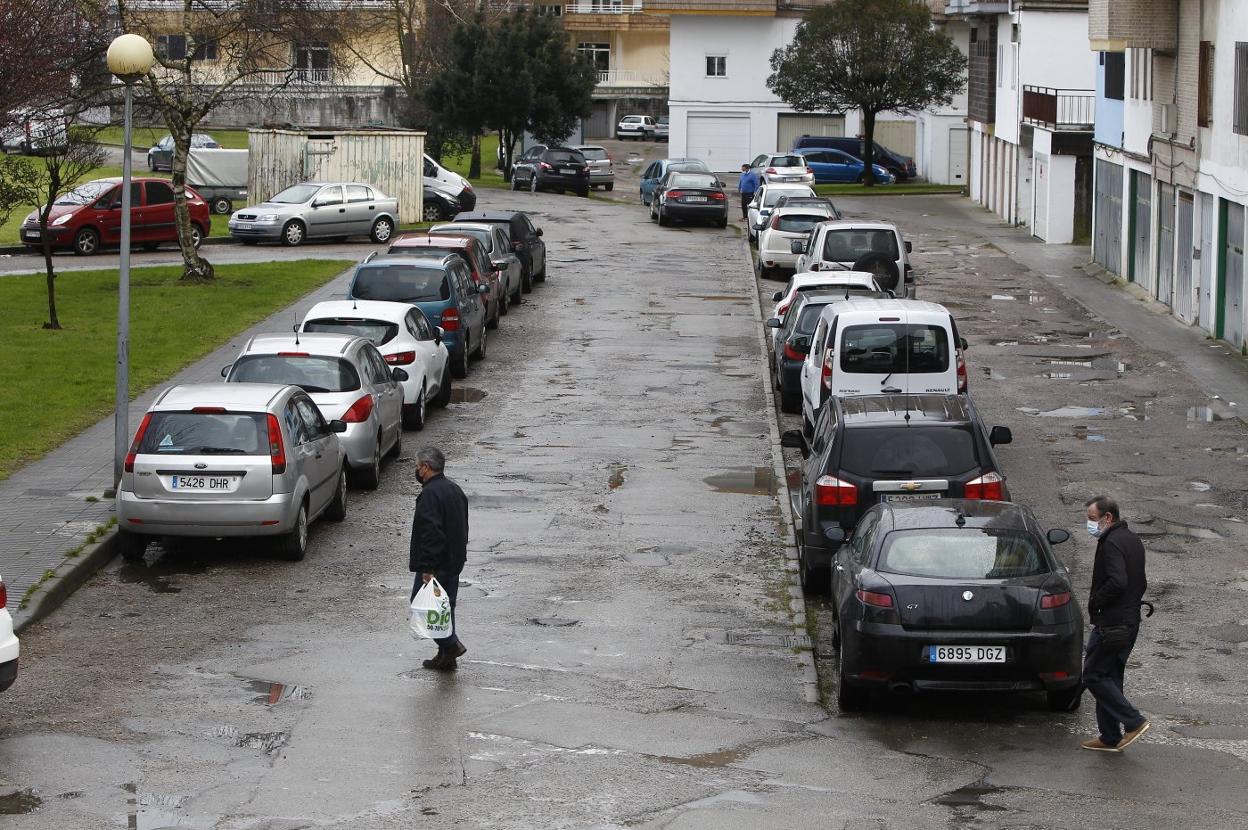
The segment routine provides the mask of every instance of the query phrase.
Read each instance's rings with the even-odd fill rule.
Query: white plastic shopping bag
[[[412,600],[409,613],[409,623],[413,636],[417,638],[438,639],[449,637],[453,632],[450,601],[445,591],[435,577],[423,585]]]

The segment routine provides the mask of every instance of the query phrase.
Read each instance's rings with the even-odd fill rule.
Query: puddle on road
[[[196,575],[206,573],[207,567],[203,562],[185,559],[167,552],[149,566],[145,562],[123,563],[118,570],[118,579],[125,584],[142,584],[155,593],[166,594],[180,593],[184,588],[177,583],[177,578],[184,575]]]
[[[309,700],[312,696],[312,691],[310,687],[299,685],[284,684],[277,682],[243,678],[244,683],[247,689],[254,693],[253,702],[271,705],[294,700]]]
[[[1012,295],[1000,294],[992,294],[990,297],[991,300],[998,301],[1012,301],[1016,300],[1016,297]]]
[[[723,768],[743,759],[753,752],[753,748],[745,747],[739,747],[730,749],[684,757],[676,756],[657,756],[660,762],[702,768]]]
[[[1001,788],[989,785],[982,780],[947,793],[934,799],[934,803],[956,808],[969,808],[980,811],[1006,811],[1007,808],[992,804],[984,803],[983,798],[1001,791]]]
[[[1199,423],[1211,423],[1219,421],[1226,420],[1225,416],[1215,411],[1212,407],[1206,406],[1200,406],[1198,407],[1192,407],[1187,410],[1186,419],[1188,422]]]
[[[37,809],[42,803],[42,799],[33,794],[33,790],[27,789],[0,796],[0,815],[20,815],[29,813]]]
[[[611,472],[608,481],[609,490],[613,491],[618,489],[625,483],[626,475],[628,469],[627,465],[617,464],[611,466]]]
[[[470,506],[481,508],[501,508],[505,507],[535,505],[541,503],[542,499],[533,496],[517,495],[469,495],[468,499]]]
[[[1039,417],[1063,417],[1072,418],[1108,415],[1109,411],[1105,408],[1073,406],[1068,405],[1054,410],[1042,411],[1029,407],[1017,407],[1018,411],[1030,416]]]
[[[234,747],[259,750],[267,754],[272,754],[285,745],[289,739],[289,733],[284,731],[274,732],[262,732],[240,733],[236,727],[230,726],[221,726],[211,730],[210,737],[226,741]]]
[[[772,467],[735,468],[731,471],[705,478],[704,482],[709,485],[717,492],[751,495],[772,495],[776,489],[776,480]]]
[[[548,617],[546,618],[528,618],[530,624],[542,627],[573,627],[579,625],[580,620],[578,619]]]
[[[1146,537],[1150,536],[1173,535],[1202,540],[1221,540],[1227,538],[1222,534],[1210,528],[1187,524],[1160,518],[1155,518],[1145,521],[1141,521],[1132,525],[1139,535]]]
[[[487,391],[470,387],[452,387],[450,398],[450,402],[479,402],[489,395]]]
[[[697,548],[687,545],[674,544],[672,545],[661,545],[644,548],[632,553],[625,554],[623,558],[630,564],[653,567],[659,567],[671,564],[672,560],[681,556],[696,552]]]
[[[1072,428],[1072,432],[1076,438],[1087,441],[1098,442],[1103,442],[1107,441],[1107,437],[1094,430],[1089,429],[1087,426],[1077,425]]]

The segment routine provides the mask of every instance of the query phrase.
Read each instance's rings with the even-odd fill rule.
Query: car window
[[[309,399],[305,397],[298,397],[293,400],[297,412],[302,422],[304,434],[309,441],[318,439],[330,433],[327,425],[315,404]]]
[[[718,187],[718,183],[714,176],[702,174],[698,174],[678,172],[669,175],[667,180],[670,187],[708,188],[713,189]]]
[[[579,150],[585,158],[589,160],[607,160],[609,156],[605,149],[598,147],[584,147]]]
[[[815,214],[787,214],[780,217],[776,226],[776,230],[792,233],[807,233],[818,223],[826,220],[826,216]]]
[[[398,325],[389,321],[362,318],[340,317],[312,319],[305,321],[302,328],[303,332],[320,332],[364,337],[375,345],[382,345],[393,339],[398,334]]]
[[[293,444],[298,445],[306,443],[310,440],[312,435],[307,424],[298,410],[296,403],[296,399],[292,398],[286,405],[283,411],[283,417],[289,437]]]
[[[527,215],[521,214],[518,217],[518,234],[520,238],[525,239],[535,234],[535,228]]]
[[[356,203],[372,201],[373,197],[370,189],[361,185],[349,185],[345,187],[346,193],[346,198],[349,203]]]
[[[825,235],[822,256],[823,260],[835,262],[852,262],[865,255],[875,253],[882,254],[893,260],[897,260],[898,252],[895,233],[888,229],[870,229],[830,228]]]
[[[877,510],[873,510],[865,514],[854,529],[853,534],[849,541],[850,554],[853,560],[860,564],[864,564],[867,556],[869,536],[878,524],[882,514]]]
[[[427,267],[408,263],[385,265],[374,262],[358,268],[351,289],[351,294],[354,298],[395,302],[444,301],[450,298],[450,289],[444,269],[432,264]]]
[[[759,155],[752,160],[750,164],[751,168],[755,168],[760,166],[769,158],[765,155]]]
[[[846,326],[840,344],[840,367],[843,372],[876,374],[897,373],[940,373],[948,370],[950,355],[948,335],[944,327],[935,325],[892,323],[870,323],[872,324]]]
[[[325,187],[317,196],[313,205],[324,206],[329,206],[338,205],[343,203],[343,198],[342,187],[339,186]]]
[[[556,164],[586,164],[585,159],[580,153],[575,151],[560,150],[558,151],[551,151],[546,155],[550,162]]]
[[[827,305],[823,303],[808,302],[801,306],[800,312],[794,330],[796,333],[804,335],[812,334],[819,322],[823,310]]]
[[[772,157],[769,166],[774,167],[805,167],[805,159],[799,155],[792,154],[790,155],[781,155]]]
[[[962,475],[979,467],[973,433],[969,425],[947,426],[906,426],[854,427],[850,441],[846,439],[839,465],[846,471],[855,475],[872,478],[945,478]]]
[[[154,412],[137,450],[141,454],[170,455],[268,455],[267,420],[264,413],[228,413],[223,410],[219,413],[159,411]]]
[[[436,169],[431,161],[425,159],[423,167],[423,175],[426,177],[436,178]]]
[[[97,203],[98,209],[119,209],[121,204],[121,186],[116,186],[107,192]],[[141,207],[141,192],[142,186],[141,182],[131,182],[131,209]],[[67,197],[62,197],[56,204],[75,204],[79,202],[70,202]]]
[[[431,326],[424,314],[418,309],[414,309],[408,314],[409,326],[415,337],[420,340],[428,340],[433,339],[434,334]]]
[[[300,184],[286,188],[266,201],[281,204],[301,204],[306,202],[314,196],[320,189],[318,185],[310,184]]]
[[[817,417],[814,429],[814,439],[812,445],[812,455],[821,465],[825,464],[824,454],[831,444],[835,433],[837,423],[834,405],[829,404],[821,408]]]
[[[816,326],[815,332],[812,336],[812,343],[810,353],[813,356],[821,354],[825,347],[824,342],[827,335],[828,328],[827,321],[821,319]]]
[[[168,183],[161,181],[149,181],[145,183],[146,194],[147,198],[145,204],[149,205],[170,204],[174,202],[174,194],[172,189]]]
[[[658,177],[659,163],[653,163],[648,166],[642,176],[642,178],[650,179]]]
[[[937,529],[894,531],[886,538],[877,569],[886,572],[914,576],[951,579],[1008,579],[1035,576],[1051,572],[1051,568],[1035,537],[1023,531],[991,528],[947,528]]]
[[[263,383],[299,386],[309,393],[354,391],[360,388],[360,380],[355,368],[343,358],[302,353],[282,354],[251,354],[240,357],[233,365],[228,377],[229,382]]]
[[[394,382],[391,373],[382,357],[375,347],[370,345],[360,351],[361,361],[370,380],[375,385],[384,385]]]

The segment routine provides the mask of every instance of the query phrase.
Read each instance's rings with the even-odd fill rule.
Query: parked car
[[[148,150],[147,157],[148,169],[154,172],[163,170],[172,171],[172,161],[175,147],[172,135],[166,135]],[[190,149],[217,149],[222,146],[208,134],[198,133],[193,133],[191,137]]]
[[[710,222],[721,228],[727,227],[728,218],[727,197],[719,180],[713,174],[670,171],[657,186],[651,201],[650,214],[652,220],[664,227],[674,221],[689,221]]]
[[[713,173],[702,160],[690,158],[669,158],[652,162],[642,171],[639,191],[641,203],[649,206],[654,191],[658,184],[670,171],[675,170],[687,172]]]
[[[773,208],[766,226],[759,233],[757,269],[759,277],[763,279],[776,278],[781,272],[794,270],[798,255],[792,252],[792,241],[805,239],[814,226],[833,217],[831,210],[821,206],[786,206]]]
[[[668,142],[670,134],[670,116],[666,115],[659,117],[656,122],[654,134],[654,140],[662,142]]]
[[[400,382],[403,395],[402,421],[404,429],[415,430],[424,429],[428,405],[443,407],[449,403],[452,383],[449,356],[440,327],[432,326],[419,307],[405,303],[350,300],[318,302],[306,313],[300,327],[302,333],[324,333],[363,337],[376,346],[388,366],[402,368],[408,377]]]
[[[173,386],[160,394],[141,420],[125,462],[116,500],[119,529],[117,541],[121,555],[128,561],[141,561],[148,543],[158,537],[223,538],[263,536],[276,537],[278,554],[289,560],[302,560],[308,548],[308,525],[322,515],[336,522],[345,518],[347,498],[346,458],[338,437],[348,426],[341,421],[326,421],[309,395],[297,386],[247,383],[211,383]]]
[[[486,247],[493,269],[498,273],[498,277],[508,298],[507,306],[520,305],[522,301],[523,281],[523,265],[513,250],[507,228],[501,225],[485,223],[452,222],[432,226],[429,230],[429,235],[470,237],[478,240]]]
[[[35,109],[31,108],[21,108],[7,113],[0,121],[7,125],[0,132],[0,150],[6,153],[38,154],[64,151],[68,144],[68,132],[70,119],[62,108]]]
[[[265,383],[298,386],[308,393],[326,420],[342,420],[346,425],[339,438],[354,479],[364,488],[375,489],[379,486],[382,457],[388,455],[396,457],[401,453],[403,392],[399,384],[409,378],[405,369],[390,367],[373,344],[367,338],[332,334],[279,333],[252,336],[233,363],[223,368],[222,375],[228,383]]]
[[[812,228],[806,239],[791,241],[793,253],[797,256],[794,267],[796,271],[839,270],[869,271],[874,273],[882,288],[913,298],[916,292],[915,274],[908,260],[912,247],[894,223],[858,220],[837,220],[822,223]]]
[[[794,154],[799,155],[806,159],[807,166],[813,171],[815,183],[859,183],[865,181],[865,164],[859,159],[841,150],[830,148],[805,148],[794,150]],[[878,163],[873,165],[875,181],[881,184],[892,184],[895,180],[894,175]]]
[[[760,183],[785,183],[813,185],[815,181],[814,173],[808,166],[804,157],[794,153],[774,153],[759,155],[752,160],[749,166],[759,172]]]
[[[348,299],[409,303],[418,306],[432,325],[439,326],[443,331],[443,339],[449,353],[452,375],[458,379],[468,375],[470,354],[484,359],[486,352],[485,306],[480,294],[489,289],[474,282],[468,264],[459,255],[446,255],[438,259],[392,256],[372,258],[357,266],[348,289]]]
[[[876,296],[885,297],[890,295],[881,289],[875,281],[873,275],[863,272],[843,271],[839,272],[800,272],[793,275],[784,289],[773,293],[772,299],[776,304],[771,314],[772,318],[782,319],[793,303],[808,293],[837,293],[844,299],[860,296]]]
[[[852,298],[826,306],[821,315],[801,371],[803,427],[808,435],[828,399],[883,394],[955,394],[967,392],[967,372],[963,354],[968,344],[961,338],[952,315],[941,305],[916,300]]]
[[[588,163],[590,176],[590,188],[602,186],[606,191],[613,191],[615,177],[612,158],[605,148],[595,145],[578,145],[575,149],[581,153]]]
[[[812,336],[822,311],[828,304],[842,300],[851,293],[851,288],[833,292],[823,289],[799,293],[783,317],[771,317],[765,324],[774,331],[769,363],[774,372],[774,388],[779,394],[782,412],[796,413],[801,411],[801,368],[809,350]],[[876,293],[867,289],[864,293]]]
[[[93,255],[103,248],[120,245],[122,191],[120,178],[105,178],[88,182],[59,197],[53,204],[48,223],[48,233],[53,249],[71,248],[78,255]],[[131,243],[154,251],[161,243],[178,241],[174,212],[174,195],[168,179],[136,178],[131,181]],[[209,206],[189,185],[186,190],[192,225],[192,242],[197,248],[208,234],[211,221]],[[41,233],[37,212],[32,211],[23,221],[19,239],[29,248],[41,247]]]
[[[577,149],[566,147],[548,147],[544,145],[535,145],[527,150],[513,165],[511,185],[512,190],[528,189],[535,193],[551,189],[561,193],[572,191],[583,197],[588,196],[590,188],[590,167],[585,157]]]
[[[657,125],[654,117],[643,115],[626,115],[617,123],[616,139],[621,140],[628,138],[633,138],[638,140],[651,139],[655,136]]]
[[[425,181],[439,191],[448,195],[460,203],[462,210],[473,210],[476,205],[477,198],[473,187],[467,178],[443,166],[426,154],[423,158],[423,174]]]
[[[456,224],[462,222],[496,224],[506,229],[514,252],[522,264],[523,289],[526,294],[530,291],[534,282],[544,281],[546,277],[546,245],[542,239],[543,230],[536,227],[527,213],[516,211],[484,211],[459,213],[453,220]]]
[[[991,447],[1012,442],[1011,430],[1000,426],[987,430],[967,395],[900,395],[831,398],[821,411],[810,439],[796,429],[783,433],[782,445],[800,449],[803,457],[795,513],[800,575],[805,591],[826,594],[833,553],[874,504],[946,498],[965,498],[1003,501],[1009,498],[1004,476]]]
[[[932,691],[1043,691],[1051,710],[1066,712],[1079,708],[1082,690],[1083,623],[1071,576],[1049,547],[1071,538],[1066,529],[1043,530],[1030,510],[1018,504],[952,499],[878,504],[863,516],[848,543],[837,552],[831,582],[839,672],[838,704],[845,712],[865,708],[876,693]]]
[[[825,208],[830,211],[831,217],[837,219],[842,218],[841,212],[836,207],[830,198],[822,196],[786,195],[779,196],[774,206],[774,210],[783,207],[812,207]]]
[[[1,575],[0,577],[0,692],[5,691],[13,685],[17,677],[20,653],[20,642],[13,630],[13,620],[7,608],[7,589]]]
[[[815,193],[809,185],[799,184],[775,184],[763,183],[756,192],[754,198],[747,206],[747,231],[749,240],[752,245],[757,245],[758,234],[767,223],[777,201],[783,196],[794,197],[814,197]]]
[[[484,245],[476,238],[461,236],[445,236],[421,233],[402,235],[395,239],[387,253],[408,257],[421,257],[441,259],[448,254],[460,255],[469,266],[473,282],[478,286],[486,286],[488,290],[480,295],[486,307],[487,328],[494,329],[498,327],[501,315],[507,314],[509,295],[504,289],[498,273]]]
[[[900,182],[917,176],[917,170],[913,158],[893,151],[876,142],[873,145],[873,163],[885,168]],[[828,148],[840,150],[861,161],[863,157],[863,139],[854,137],[803,136],[794,142],[794,150],[814,148]]]
[[[422,219],[427,222],[432,221],[447,220],[463,210],[457,198],[427,182],[423,187]]]
[[[388,242],[398,224],[399,209],[397,200],[366,184],[346,182],[306,182],[289,187],[260,204],[236,211],[228,221],[230,235],[246,244],[255,244],[264,241],[278,241],[287,246],[297,246],[316,238],[345,239],[354,236],[368,236],[375,244]]]

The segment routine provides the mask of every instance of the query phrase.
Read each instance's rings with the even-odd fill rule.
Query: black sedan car
[[[846,299],[851,294],[849,289],[833,290],[825,288],[799,293],[782,318],[769,318],[765,325],[776,332],[773,337],[772,363],[775,389],[780,393],[781,409],[787,413],[801,413],[800,371],[809,351],[812,337],[822,311],[828,304]],[[886,296],[885,292],[866,292],[854,289],[852,296]]]
[[[1043,532],[1028,508],[1007,502],[956,499],[925,502],[882,503],[870,508],[836,556],[832,582],[840,676],[838,701],[843,711],[863,708],[874,691],[1044,691],[1051,709],[1070,712],[1080,704],[1083,636],[1082,614],[1074,597],[1069,573],[1049,548],[1070,538],[1062,528]]]
[[[786,431],[782,436],[782,445],[801,449],[803,457],[796,515],[800,575],[803,588],[810,593],[824,593],[829,586],[827,573],[839,543],[873,505],[952,498],[1004,501],[1009,498],[1004,478],[991,447],[1012,442],[1012,432],[1004,426],[986,429],[967,395],[931,395],[911,394],[829,398],[818,414],[809,445],[800,431]]]
[[[650,203],[651,220],[663,226],[668,225],[674,220],[710,222],[721,228],[726,227],[728,214],[727,199],[721,182],[712,174],[670,171],[657,185]]]
[[[574,192],[583,197],[588,196],[590,189],[590,169],[588,161],[578,149],[567,147],[547,147],[543,145],[536,145],[525,152],[513,165],[511,186],[513,190],[528,189],[535,193],[542,191]]]
[[[522,268],[522,286],[525,293],[531,292],[533,282],[543,282],[546,277],[546,246],[542,238],[543,230],[535,226],[527,214],[520,211],[475,211],[458,213],[454,218],[453,222],[465,222],[495,224],[502,226],[508,233],[513,252],[519,258]]]
[[[450,218],[461,212],[462,206],[458,199],[441,190],[425,185],[423,189],[423,199],[422,220],[427,221],[436,221]]]

